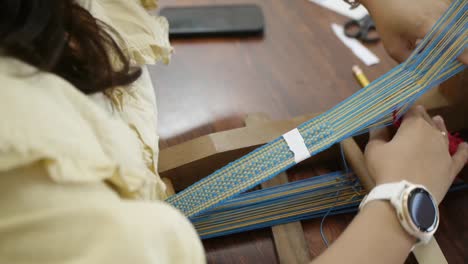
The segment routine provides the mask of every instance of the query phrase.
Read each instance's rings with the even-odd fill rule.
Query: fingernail
[[[435,121],[444,123],[444,119],[439,115],[435,116],[434,116],[433,120]]]

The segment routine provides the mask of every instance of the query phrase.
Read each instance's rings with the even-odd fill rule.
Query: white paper
[[[344,29],[342,26],[335,24],[331,24],[332,28],[334,32],[341,41],[360,59],[361,59],[366,66],[369,66],[377,64],[380,62],[379,58],[367,48],[363,45],[356,39],[347,37],[344,33]]]
[[[288,145],[289,149],[294,153],[294,157],[296,164],[310,157],[311,157],[303,138],[297,128],[294,129],[284,134],[283,137],[284,139]]]
[[[368,13],[367,9],[363,6],[361,5],[358,7],[354,9],[350,10],[350,5],[346,3],[342,0],[308,0],[319,5],[323,7],[327,8],[340,14],[348,17],[352,19],[359,20],[359,19],[364,17]],[[385,1],[389,1],[387,0],[382,0]]]

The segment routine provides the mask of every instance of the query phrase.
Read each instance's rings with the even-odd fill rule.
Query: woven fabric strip
[[[402,115],[414,101],[430,88],[441,83],[466,68],[456,59],[468,45],[468,0],[455,0],[423,40],[407,61],[401,64],[366,87],[325,113],[299,126],[299,130],[311,155],[315,155],[320,152],[348,137],[364,132],[373,127],[389,124],[392,119],[392,112],[398,110],[398,114]],[[222,168],[179,193],[170,197],[166,201],[182,211],[187,216],[191,218],[215,206],[219,206],[236,195],[253,187],[269,179],[295,165],[293,153],[289,149],[287,143],[280,137]]]
[[[297,219],[305,219],[317,217],[324,214],[332,207],[335,214],[347,212],[358,205],[364,194],[362,188],[352,175],[345,175],[342,171],[328,174],[265,189],[244,193],[220,206],[207,211],[191,219],[201,238],[208,238],[255,229],[291,221]]]
[[[352,172],[347,173],[339,171],[331,173],[264,189],[243,193],[232,199],[222,205],[206,211],[191,219],[198,233],[202,239],[217,237],[291,222],[322,217],[326,214],[331,215],[356,212],[365,192],[357,179]],[[449,192],[468,190],[468,184],[461,181],[452,185]]]

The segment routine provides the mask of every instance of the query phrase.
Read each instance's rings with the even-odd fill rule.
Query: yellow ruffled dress
[[[0,263],[32,263],[37,264],[74,263],[205,263],[205,258],[200,240],[190,222],[179,212],[161,201],[166,197],[164,184],[157,173],[158,146],[156,104],[155,93],[145,65],[159,61],[168,62],[172,51],[168,38],[168,24],[164,18],[150,16],[145,9],[157,7],[155,0],[79,0],[78,2],[95,16],[113,27],[122,37],[120,45],[130,55],[133,63],[143,67],[143,76],[129,87],[118,87],[106,93],[86,96],[60,77],[47,73],[37,73],[36,69],[14,58],[0,57]]]

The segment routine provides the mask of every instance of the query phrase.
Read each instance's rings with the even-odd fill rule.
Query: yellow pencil
[[[370,83],[366,76],[364,74],[360,67],[356,65],[355,64],[352,68],[352,70],[356,78],[362,87],[365,87]]]

